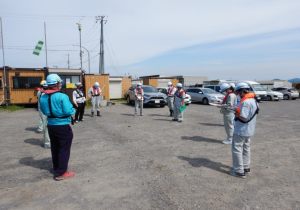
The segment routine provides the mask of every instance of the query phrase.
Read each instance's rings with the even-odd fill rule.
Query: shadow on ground
[[[164,121],[173,122],[172,119],[152,119],[155,120],[160,121]]]
[[[32,138],[24,140],[24,142],[29,144],[39,146],[43,146],[43,143],[41,139]]]
[[[216,171],[227,174],[229,174],[230,170],[231,167],[223,164],[219,162],[216,162],[206,158],[191,158],[183,156],[178,156],[179,159],[186,161],[192,166],[195,167],[204,167],[209,168]]]
[[[219,140],[214,139],[201,136],[182,136],[181,138],[184,140],[189,140],[198,142],[202,142],[215,143],[219,144],[223,143]]]
[[[19,160],[19,162],[20,164],[28,166],[39,169],[44,170],[48,170],[46,171],[52,172],[52,162],[51,158],[46,158],[38,160],[36,160],[32,157],[25,157]]]
[[[224,125],[223,124],[209,123],[198,123],[205,126],[218,126],[223,127]]]
[[[24,129],[27,131],[31,131],[36,133],[40,133],[37,131],[37,127],[28,127]]]

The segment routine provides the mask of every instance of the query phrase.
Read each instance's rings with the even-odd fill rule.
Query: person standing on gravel
[[[250,138],[254,135],[255,131],[256,121],[256,117],[259,111],[259,107],[255,99],[255,94],[250,92],[250,86],[246,83],[238,83],[235,89],[236,93],[240,96],[241,100],[237,106],[235,116],[235,122],[233,139],[232,146],[232,153],[233,167],[231,173],[234,176],[242,178],[245,178],[245,175],[250,172]]]
[[[47,116],[44,115],[41,110],[40,103],[40,99],[43,94],[44,96],[44,92],[47,88],[47,84],[46,80],[44,80],[40,82],[41,87],[38,91],[37,94],[38,104],[38,108],[40,119],[40,124],[37,130],[39,132],[43,132],[43,137],[44,143],[43,147],[47,149],[49,149],[51,147],[50,140],[48,132],[47,123]]]
[[[135,95],[135,115],[137,115],[138,109],[139,107],[140,111],[140,116],[143,116],[143,106],[144,96],[144,92],[142,86],[142,84],[140,83],[138,83],[134,91]]]
[[[72,117],[75,113],[75,110],[67,95],[61,92],[62,82],[61,78],[56,74],[51,74],[47,76],[46,82],[47,80],[48,89],[44,92],[45,94],[40,98],[41,110],[45,116],[46,115],[48,119],[48,128],[51,144],[51,149],[52,159],[54,174],[54,179],[58,181],[73,177],[75,174],[74,172],[68,171],[68,164],[70,156],[70,151],[73,138],[73,133],[70,124],[72,121]]]
[[[220,110],[223,115],[224,125],[227,136],[227,137],[223,142],[223,144],[232,144],[233,133],[234,129],[234,123],[235,113],[234,109],[236,104],[236,96],[234,92],[234,84],[223,83],[220,87],[220,91],[221,93],[225,93],[225,96],[222,103],[221,110]]]
[[[174,95],[177,89],[173,86],[172,82],[168,82],[167,95],[168,96],[167,100],[170,113],[170,117],[173,117],[174,111]]]
[[[88,95],[91,99],[92,108],[91,109],[91,115],[93,118],[95,110],[97,111],[97,116],[101,116],[100,113],[100,105],[102,98],[102,89],[100,88],[100,84],[97,82],[95,82],[93,86],[93,87],[90,88],[88,92]]]
[[[185,96],[185,91],[183,89],[183,85],[181,83],[177,83],[176,87],[177,89],[174,95],[174,112],[173,121],[183,122],[183,110],[182,112],[181,107],[186,103],[184,102]]]
[[[84,94],[82,88],[83,87],[81,82],[78,82],[74,85],[76,85],[76,90],[73,91],[73,102],[76,108],[75,119],[76,124],[78,122],[83,121],[83,117],[85,108],[85,104],[86,98],[85,99]]]

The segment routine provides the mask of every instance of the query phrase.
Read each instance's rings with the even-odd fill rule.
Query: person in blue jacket
[[[70,156],[70,151],[73,137],[73,133],[70,124],[72,121],[72,117],[75,113],[75,110],[67,95],[60,92],[62,85],[62,81],[60,77],[56,74],[49,74],[46,79],[48,88],[40,98],[40,107],[43,114],[47,116],[48,120],[48,124],[47,124],[51,145],[51,149],[52,159],[54,174],[54,179],[58,181],[73,177],[74,177],[75,173],[68,170],[68,164]]]

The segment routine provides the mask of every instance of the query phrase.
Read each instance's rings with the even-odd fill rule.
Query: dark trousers
[[[48,129],[51,145],[52,162],[53,164],[54,176],[59,176],[63,174],[67,171],[70,154],[70,151],[73,137],[73,133],[70,125],[48,125]]]
[[[85,103],[77,103],[78,107],[76,107],[75,120],[76,122],[76,120],[79,121],[77,120],[81,121],[83,118],[85,107]]]

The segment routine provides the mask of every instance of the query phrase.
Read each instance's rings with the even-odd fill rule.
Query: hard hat
[[[47,86],[47,81],[46,80],[42,80],[40,83],[41,86]]]
[[[176,86],[178,88],[182,88],[183,87],[182,83],[177,83]]]
[[[60,77],[56,74],[49,74],[46,79],[47,84],[48,86],[58,84],[56,83],[61,83],[62,81]]]
[[[172,82],[170,80],[168,83],[168,86],[171,86],[172,84]]]
[[[81,86],[82,86],[82,83],[81,82],[77,82],[76,84],[75,82],[75,86],[78,86],[76,87]]]
[[[226,83],[222,83],[220,86],[220,91],[221,93],[226,91],[227,90],[231,87],[230,84]]]
[[[97,82],[95,82],[94,85],[94,87],[99,87],[101,85]]]
[[[235,85],[236,87],[235,83],[229,83],[230,86],[235,89]]]
[[[142,84],[141,83],[137,83],[137,86],[142,86]]]
[[[238,83],[235,88],[235,91],[239,91],[243,89],[250,89],[250,87],[247,83],[243,82],[239,83]]]

